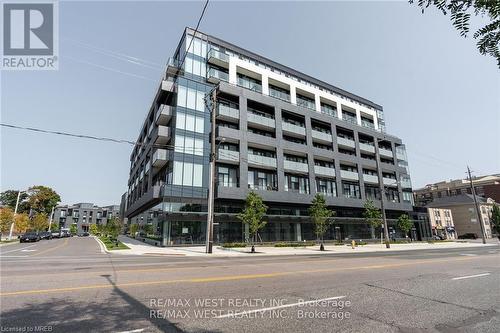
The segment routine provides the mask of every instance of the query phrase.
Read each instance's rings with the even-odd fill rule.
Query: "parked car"
[[[39,233],[40,239],[48,239],[46,240],[52,239],[52,233],[48,231],[44,231],[46,232],[41,232]]]
[[[441,235],[434,235],[433,238],[435,240],[445,240],[445,237]]]
[[[54,238],[60,238],[61,236],[60,232],[58,230],[57,232],[52,232],[51,234],[53,239]]]
[[[90,235],[88,232],[80,232],[82,233],[78,233],[77,236],[80,237],[86,237]]]
[[[41,239],[39,234],[36,232],[27,232],[20,236],[20,243],[27,242],[36,242],[40,240]]]
[[[474,233],[466,233],[457,237],[459,238],[457,239],[477,239],[478,237],[478,235]]]

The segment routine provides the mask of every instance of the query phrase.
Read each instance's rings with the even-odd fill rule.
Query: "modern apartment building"
[[[453,196],[458,196],[464,194],[472,194],[469,179],[457,179],[455,180],[449,180],[427,185],[420,189],[414,191],[415,204],[418,206],[425,206],[430,203],[435,199]],[[472,178],[476,194],[484,198],[491,198],[497,202],[500,202],[500,175],[494,174],[495,175],[490,175]]]
[[[453,217],[453,224],[454,224],[457,236],[458,236],[468,233],[474,233],[481,237],[481,229],[477,215],[476,208],[474,201],[473,196],[469,194],[463,194],[459,195],[439,198],[435,200],[427,206],[430,209],[435,209],[437,208],[450,210]],[[492,237],[491,213],[494,203],[493,199],[487,198],[477,197],[482,220],[485,228],[485,235],[487,239]],[[428,215],[432,215],[430,211]]]
[[[312,224],[308,216],[308,207],[316,193],[324,194],[328,205],[337,213],[326,239],[371,238],[370,229],[362,217],[363,205],[368,198],[380,205],[379,181],[383,182],[386,207],[391,229],[397,232],[394,220],[403,213],[412,211],[413,199],[405,147],[400,139],[386,133],[383,109],[377,104],[215,37],[186,28],[174,55],[169,61],[130,158],[131,164],[127,195],[122,201],[127,203],[126,215],[130,223],[153,224],[164,246],[184,243],[200,244],[205,242],[209,177],[211,118],[212,106],[216,111],[216,174],[214,242],[218,243],[248,239],[248,229],[236,218],[249,191],[257,191],[268,207],[266,228],[258,235],[262,241],[301,240],[315,240]],[[427,229],[416,222],[417,232],[423,238]],[[214,90],[217,101],[215,105],[210,102]],[[380,180],[376,160],[377,155],[380,160]]]
[[[100,207],[92,203],[79,203],[71,205],[59,205],[54,208],[53,223],[59,223],[60,228],[69,228],[73,225],[76,225],[79,232],[89,231],[90,224],[95,224],[99,225],[101,224],[105,225],[108,220],[113,217],[119,217],[119,213],[120,205],[114,205]]]
[[[439,236],[445,239],[456,239],[457,237],[454,225],[452,211],[446,208],[427,208],[429,218],[432,230],[432,235]]]

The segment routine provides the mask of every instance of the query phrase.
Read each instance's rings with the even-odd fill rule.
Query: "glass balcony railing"
[[[219,104],[218,107],[218,115],[221,116],[235,119],[239,119],[239,109],[225,104]]]
[[[228,82],[229,80],[229,74],[215,68],[210,68],[207,74],[207,79],[211,82],[216,82],[220,80],[223,81]]]
[[[250,113],[247,113],[247,121],[255,124],[270,128],[275,128],[275,119],[263,116],[258,114],[252,113],[248,112]]]
[[[337,137],[337,143],[339,146],[343,146],[351,148],[355,148],[355,141],[352,139],[341,137]]]
[[[284,168],[290,170],[298,172],[308,173],[308,164],[306,163],[299,162],[287,160],[284,160]]]
[[[340,172],[342,180],[343,179],[355,181],[357,181],[359,180],[359,176],[358,172],[351,171],[345,170],[341,170]]]
[[[375,153],[375,148],[373,144],[371,144],[360,142],[359,144],[360,150],[364,152]]]
[[[229,55],[215,49],[210,49],[207,55],[207,58],[209,62],[214,62],[219,61],[225,63],[229,63]]]
[[[379,148],[379,154],[382,156],[386,157],[393,158],[393,152],[391,150],[384,148]]]
[[[298,107],[299,106],[307,108],[314,110],[316,109],[315,102],[313,101],[301,98],[297,95],[296,99],[296,103]]]
[[[290,94],[285,92],[280,91],[270,88],[269,89],[269,96],[286,101],[286,102],[290,102],[291,98],[290,99]]]
[[[331,133],[327,133],[313,129],[311,132],[314,139],[320,140],[328,142],[333,142],[332,134]]]
[[[277,164],[277,162],[276,158],[258,155],[250,154],[248,154],[248,158],[247,159],[249,164],[252,164],[265,167],[269,167],[276,168]]]
[[[363,174],[363,179],[365,183],[367,183],[378,184],[378,177],[377,175],[367,174]]]
[[[314,167],[314,171],[316,175],[320,175],[324,176],[335,177],[335,169],[318,165],[315,165]]]
[[[282,130],[287,132],[304,136],[306,135],[306,131],[305,127],[301,126],[286,122],[282,122]]]
[[[367,128],[374,129],[375,129],[374,123],[366,120],[364,120],[362,118],[361,122],[362,126]]]
[[[343,120],[345,121],[353,124],[357,124],[357,118],[346,114],[347,113],[343,113],[342,117],[342,121]]]

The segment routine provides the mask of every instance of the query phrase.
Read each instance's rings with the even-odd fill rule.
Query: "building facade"
[[[459,196],[463,194],[472,194],[469,179],[458,179],[456,180],[444,181],[427,185],[420,189],[415,190],[414,193],[415,204],[418,206],[425,206],[430,203],[435,199],[443,198],[453,196]],[[476,194],[477,195],[484,198],[491,198],[497,202],[500,202],[500,175],[489,175],[485,176],[472,178]]]
[[[119,214],[120,206],[116,205],[105,206],[101,207],[97,206],[92,203],[79,203],[71,205],[59,205],[54,208],[53,223],[58,223],[60,228],[70,228],[72,224],[77,226],[77,232],[88,232],[91,224],[101,225],[105,225],[108,220],[114,217],[120,218]]]
[[[258,234],[261,241],[306,240],[316,239],[308,215],[308,207],[316,193],[324,194],[328,205],[337,213],[325,239],[369,239],[372,233],[362,217],[364,202],[371,199],[380,207],[379,181],[383,182],[387,213],[394,235],[398,233],[394,222],[400,214],[412,211],[413,199],[405,147],[400,139],[386,133],[382,106],[212,36],[186,29],[175,53],[169,62],[130,158],[131,163],[128,191],[122,201],[126,203],[126,216],[130,223],[153,224],[164,246],[179,244],[201,244],[205,242],[210,153],[211,109],[216,110],[216,176],[214,241],[218,243],[248,240],[248,229],[236,218],[249,191],[257,191],[268,207],[266,228]],[[377,156],[380,161],[380,180],[376,160]],[[214,106],[211,99],[214,94],[217,98]]]
[[[433,236],[439,236],[445,239],[456,239],[457,237],[454,225],[452,211],[446,208],[427,208],[429,218],[431,226]]]
[[[453,196],[436,199],[426,207],[430,209],[445,209],[450,210],[457,237],[468,233],[472,233],[477,234],[478,237],[481,237],[481,227],[477,215],[475,203],[472,195],[468,194],[461,194],[463,195]],[[491,211],[495,202],[491,199],[485,199],[481,197],[477,197],[478,202],[485,231],[486,238],[492,238]]]

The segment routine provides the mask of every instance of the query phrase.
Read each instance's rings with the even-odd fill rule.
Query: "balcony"
[[[275,120],[276,119],[263,116],[253,113],[248,112],[250,113],[247,113],[247,122],[257,126],[269,129],[275,129]]]
[[[164,166],[167,162],[167,150],[165,149],[155,149],[155,150],[152,157],[152,166],[155,167],[160,167]]]
[[[393,157],[393,152],[391,150],[383,148],[379,148],[379,154],[384,157],[387,157],[392,159]]]
[[[367,174],[363,174],[363,179],[365,183],[378,184],[378,176],[376,175]]]
[[[332,134],[331,133],[327,133],[312,129],[312,138],[321,141],[331,143],[333,142]]]
[[[400,181],[400,183],[403,189],[404,188],[410,188],[412,187],[411,182],[412,181],[408,178],[404,178],[402,177]]]
[[[225,72],[218,70],[214,68],[210,68],[207,74],[207,80],[212,83],[216,84],[220,82],[221,81],[228,82],[229,80],[229,74]]]
[[[220,148],[218,149],[217,160],[220,161],[226,162],[228,163],[237,164],[239,163],[240,155],[238,151],[236,151],[225,149]]]
[[[366,120],[362,119],[361,122],[362,127],[373,129],[375,129],[375,126],[373,122]]]
[[[392,178],[383,177],[383,184],[386,186],[397,186],[398,184],[397,180]]]
[[[207,55],[207,58],[208,62],[222,67],[228,67],[229,61],[229,55],[215,49],[210,49]]]
[[[315,110],[316,110],[316,106],[314,100],[302,97],[298,95],[296,97],[296,105],[299,106],[310,109]]]
[[[236,108],[228,105],[222,104],[219,103],[218,108],[218,112],[217,114],[220,119],[225,120],[239,120],[239,109]]]
[[[286,134],[294,136],[300,136],[304,137],[306,134],[306,132],[305,127],[304,127],[290,123],[284,121],[283,123],[282,121],[282,129]]]
[[[169,79],[167,80],[163,80],[162,83],[162,90],[169,92],[175,92],[175,90],[174,81]]]
[[[171,76],[177,75],[183,70],[180,68],[178,60],[177,60],[173,58],[169,58],[167,62],[166,73],[169,75],[173,75]]]
[[[276,158],[258,155],[250,154],[248,154],[248,164],[251,164],[259,167],[270,168],[276,168],[277,166],[277,162]]]
[[[355,147],[355,141],[352,139],[341,137],[338,136],[337,139],[338,146],[350,148],[354,149]]]
[[[172,106],[161,104],[156,113],[156,124],[161,125],[167,125],[171,118],[173,114],[173,108]]]
[[[407,158],[405,152],[403,152],[398,149],[396,149],[396,156],[398,160],[407,161]]]
[[[284,160],[284,169],[285,169],[296,172],[308,173],[308,164],[294,161]]]
[[[340,171],[341,177],[341,178],[346,180],[357,181],[359,180],[359,176],[358,172],[343,170]]]
[[[282,91],[277,90],[270,87],[269,90],[269,96],[282,100],[288,102],[290,102],[291,98],[289,93]]]
[[[357,122],[357,118],[354,116],[346,115],[348,114],[344,113],[342,115],[342,120],[343,120],[350,123],[357,125],[358,124]]]
[[[359,143],[360,151],[365,152],[371,153],[374,154],[375,152],[375,147],[373,145],[365,143],[361,143],[361,142]]]
[[[169,142],[171,135],[171,133],[170,128],[162,125],[159,125],[157,128],[157,135],[155,140],[155,144],[166,144]]]
[[[316,165],[314,167],[314,171],[316,175],[326,176],[334,178],[335,176],[335,170],[336,169],[327,167]]]

